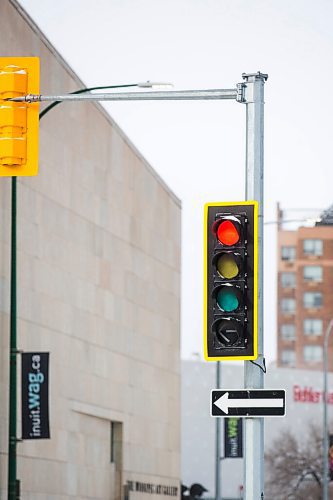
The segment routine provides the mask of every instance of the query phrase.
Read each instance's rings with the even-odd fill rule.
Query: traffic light
[[[254,360],[258,357],[257,326],[258,313],[257,309],[258,237],[258,202],[254,201],[227,203],[209,203],[205,205],[205,219],[204,240],[205,244],[204,259],[204,353],[206,361],[229,360]]]
[[[39,120],[39,103],[17,102],[5,100],[8,98],[39,93],[39,57],[0,57],[0,176],[32,176],[38,174],[38,142]]]

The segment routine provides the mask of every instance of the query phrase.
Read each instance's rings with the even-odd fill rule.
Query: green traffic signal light
[[[239,290],[232,286],[224,286],[219,289],[217,294],[216,301],[221,310],[225,312],[231,312],[236,311],[239,307],[241,303],[241,299]]]

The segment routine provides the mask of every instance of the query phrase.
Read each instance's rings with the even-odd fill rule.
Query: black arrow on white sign
[[[211,393],[211,416],[233,417],[238,416],[263,416],[285,416],[285,390],[254,390],[213,390]]]

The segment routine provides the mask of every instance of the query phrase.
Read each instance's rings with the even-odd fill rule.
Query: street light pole
[[[327,411],[327,389],[328,359],[328,340],[333,328],[333,319],[331,319],[325,332],[324,345],[323,362],[324,366],[323,375],[323,500],[328,500],[328,434]]]

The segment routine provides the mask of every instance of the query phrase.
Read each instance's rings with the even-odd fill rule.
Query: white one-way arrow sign
[[[285,416],[285,390],[246,390],[238,391],[228,390],[224,391],[220,390],[212,390],[211,404],[212,402],[211,411],[212,416]]]

